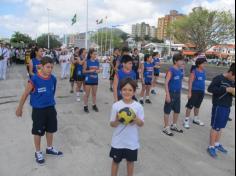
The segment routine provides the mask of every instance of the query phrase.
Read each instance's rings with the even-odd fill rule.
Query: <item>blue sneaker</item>
[[[225,154],[229,153],[228,152],[223,146],[224,145],[218,145],[220,146],[215,146],[216,149]]]
[[[35,157],[36,161],[39,165],[43,165],[45,162],[45,160],[42,152],[37,153],[36,151],[35,153]]]
[[[210,146],[207,150],[210,156],[214,158],[218,157],[217,156],[216,149],[214,148],[210,148]]]
[[[48,155],[59,156],[63,156],[63,153],[60,151],[59,151],[52,147],[51,149],[46,149],[46,154]]]

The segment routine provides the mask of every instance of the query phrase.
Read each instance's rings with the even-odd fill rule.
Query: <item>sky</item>
[[[61,36],[64,34],[71,33],[84,32],[86,24],[86,0],[0,0],[0,38],[8,38],[16,31],[28,34],[32,37],[35,38],[41,34],[48,32],[48,15],[49,13],[50,28],[50,32]],[[177,10],[181,13],[188,14],[194,7],[201,6],[211,10],[231,10],[235,15],[235,0],[88,0],[89,4],[89,30],[95,30],[103,25],[97,26],[95,20],[105,18],[107,15],[107,26],[122,25],[120,28],[130,34],[132,24],[143,22],[149,23],[150,25],[157,26],[158,18],[168,14],[170,10]],[[71,22],[74,14],[78,14],[78,23],[72,27]]]

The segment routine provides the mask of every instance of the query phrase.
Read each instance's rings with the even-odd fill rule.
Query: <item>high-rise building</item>
[[[150,25],[143,22],[144,23],[132,25],[132,37],[139,37],[141,39],[145,39],[146,37],[155,38],[156,38],[156,28],[154,26],[150,26]]]
[[[168,28],[170,24],[176,20],[181,18],[185,16],[184,15],[179,13],[178,11],[174,10],[170,11],[170,14],[169,14],[164,17],[158,19],[157,36],[158,39],[160,40],[164,40],[168,39]]]

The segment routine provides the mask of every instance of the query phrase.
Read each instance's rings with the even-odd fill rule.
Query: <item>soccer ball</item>
[[[118,114],[119,121],[125,125],[127,125],[133,122],[136,117],[136,115],[134,111],[133,110],[133,109],[127,107],[122,109],[121,109]]]

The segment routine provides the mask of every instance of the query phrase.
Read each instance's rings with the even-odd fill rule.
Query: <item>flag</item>
[[[72,19],[72,27],[77,21],[77,15],[76,13]]]
[[[103,19],[101,19],[98,23],[98,24],[102,24],[103,23]]]

